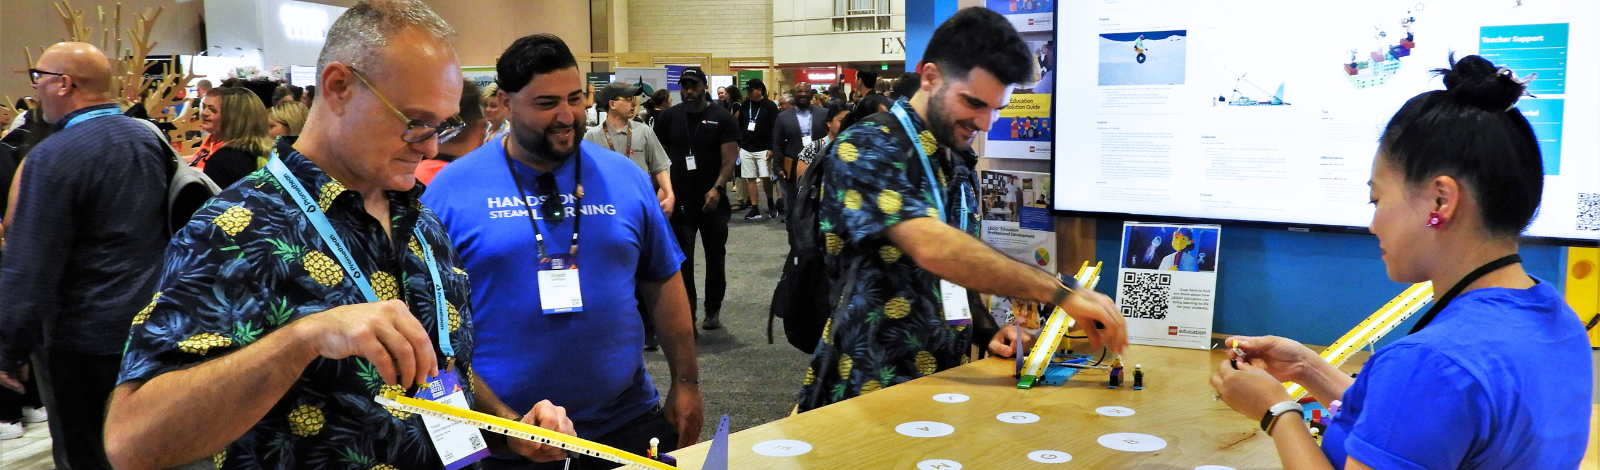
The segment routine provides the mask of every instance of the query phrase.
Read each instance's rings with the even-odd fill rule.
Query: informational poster
[[[1220,232],[1220,225],[1156,224],[1125,222],[1116,300],[1119,311],[1127,321],[1129,342],[1134,344],[1202,349],[1209,347],[1214,315]]]
[[[989,9],[999,12],[1008,19],[1019,32],[1054,31],[1053,16],[1055,0],[987,0],[986,5]]]
[[[1000,117],[986,134],[983,158],[1031,159],[1050,160],[1054,137],[1054,128],[1051,117],[1051,95],[1055,82],[1054,21],[1055,0],[987,0],[986,7],[1006,17],[1022,36],[1034,58],[1037,74],[1025,82],[1015,85],[1009,105],[1000,111]]]
[[[613,73],[615,82],[644,85],[645,93],[652,93],[656,90],[667,89],[669,81],[667,69],[663,68],[651,68],[617,67]],[[675,79],[674,84],[672,90],[676,90]],[[679,101],[674,95],[674,102]]]
[[[736,76],[736,84],[742,91],[745,87],[745,83],[752,79],[761,79],[765,82],[763,70],[740,70]]]
[[[1053,219],[1050,213],[1051,178],[1048,173],[1005,171],[982,171],[980,175],[980,206],[983,222],[982,239],[991,246],[1014,259],[1051,273],[1056,273],[1056,239]]]
[[[999,118],[993,124],[987,135],[986,155],[990,157],[1034,159],[1049,159],[1052,146],[1053,129],[1050,111],[1050,94],[1013,94],[1009,105],[1000,111]]]

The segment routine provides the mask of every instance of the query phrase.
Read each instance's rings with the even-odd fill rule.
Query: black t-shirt
[[[744,107],[744,115],[739,124],[740,128],[747,130],[740,143],[740,147],[750,152],[762,152],[772,150],[774,125],[779,114],[777,106],[770,100],[764,98],[758,102],[745,102]],[[755,122],[754,131],[748,131],[748,126],[751,121]]]
[[[681,201],[698,201],[715,186],[722,164],[721,144],[738,141],[740,134],[740,123],[736,123],[733,115],[721,107],[708,103],[706,109],[699,113],[690,113],[686,104],[679,104],[659,112],[654,129],[671,162],[670,175],[674,191]],[[688,168],[687,161],[691,151],[695,155],[696,167],[693,171]],[[700,208],[696,204],[685,204],[695,210]]]
[[[239,148],[225,146],[206,158],[204,173],[220,188],[227,188],[257,169],[257,160],[258,156]]]

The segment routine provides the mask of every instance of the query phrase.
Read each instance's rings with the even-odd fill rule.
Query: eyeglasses
[[[28,71],[31,84],[37,85],[44,76],[58,76],[65,77],[68,75],[61,73],[51,72],[30,68]]]
[[[430,125],[417,120],[408,118],[366,79],[360,72],[353,68],[348,69],[383,103],[393,111],[408,126],[402,134],[402,140],[408,143],[419,143],[431,138],[437,138],[438,142],[442,143],[457,135],[465,125],[464,121],[457,115],[446,119],[438,125]]]

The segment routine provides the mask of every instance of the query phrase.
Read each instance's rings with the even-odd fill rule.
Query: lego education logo
[[[1204,336],[1209,335],[1209,330],[1202,328],[1185,327],[1175,326],[1168,326],[1168,336]]]

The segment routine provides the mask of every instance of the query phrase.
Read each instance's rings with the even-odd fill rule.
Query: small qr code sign
[[[1117,263],[1115,293],[1117,310],[1125,320],[1129,344],[1207,349],[1215,312],[1217,273],[1220,266],[1222,227],[1214,225],[1124,222],[1122,251]]]
[[[1171,274],[1127,272],[1123,274],[1118,298],[1121,302],[1121,313],[1123,317],[1160,320],[1165,319],[1168,313],[1172,279]]]
[[[1577,193],[1576,222],[1576,229],[1582,231],[1600,231],[1600,193]]]

